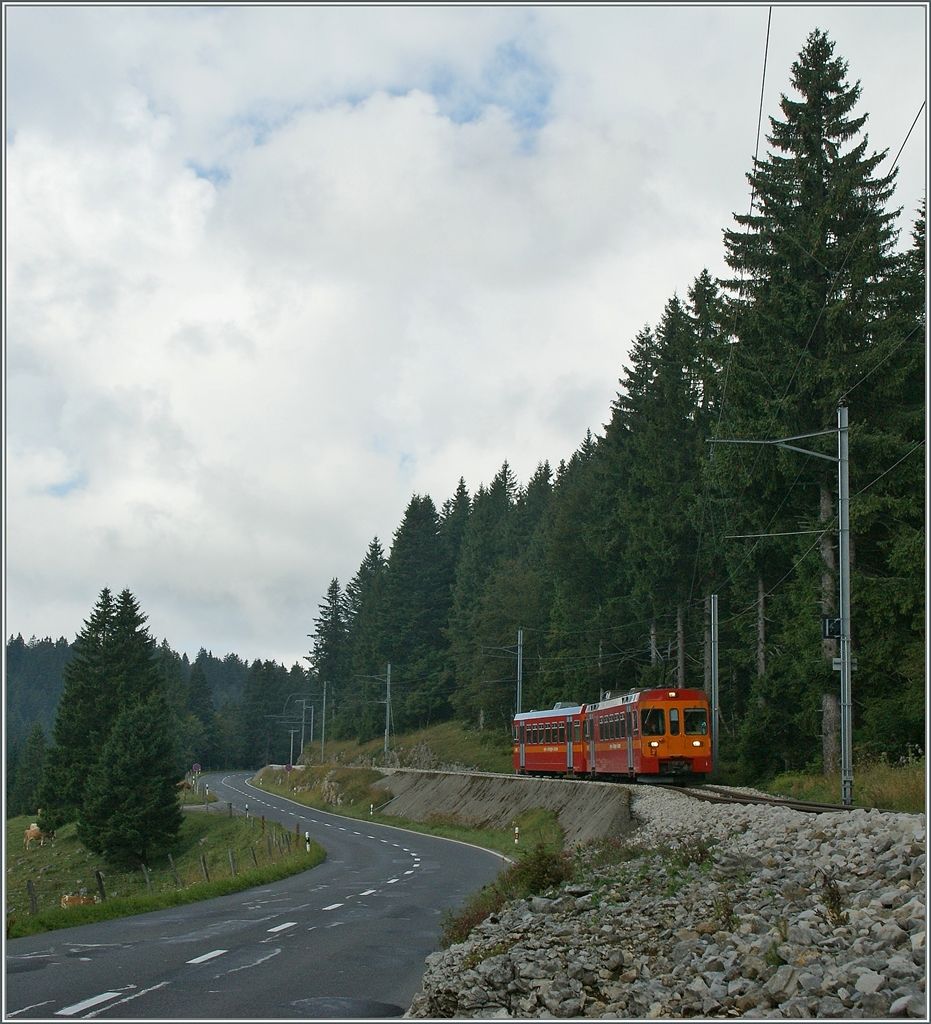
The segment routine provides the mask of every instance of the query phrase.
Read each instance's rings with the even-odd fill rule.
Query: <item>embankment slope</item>
[[[469,775],[463,773],[398,769],[389,772],[377,785],[392,793],[395,798],[382,808],[383,813],[425,822],[438,819],[481,828],[509,828],[520,812],[540,808],[555,812],[568,846],[631,831],[629,787],[612,783],[590,783],[583,785],[574,780],[541,779],[518,776]]]

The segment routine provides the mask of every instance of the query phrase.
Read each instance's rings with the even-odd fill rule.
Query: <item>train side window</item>
[[[619,739],[618,720],[619,716],[616,714],[612,716],[612,739]]]
[[[564,744],[566,739],[565,734],[565,723],[560,723],[559,728],[559,743]]]
[[[550,723],[546,723],[544,726],[544,742],[549,744],[552,740],[552,727]]]
[[[632,709],[631,713],[632,727],[632,734],[637,737],[638,734],[638,712],[636,709]]]
[[[585,741],[588,741],[590,737],[590,721],[587,719],[585,719],[583,725],[583,737]]]
[[[624,739],[626,738],[626,716],[622,713],[619,719],[619,738]]]
[[[577,720],[574,723],[574,742],[580,742],[580,724]]]
[[[679,735],[680,730],[679,713],[679,709],[675,707],[671,707],[669,710],[669,731],[670,735]]]
[[[707,735],[707,714],[704,708],[684,709],[684,719],[685,733],[688,735]]]

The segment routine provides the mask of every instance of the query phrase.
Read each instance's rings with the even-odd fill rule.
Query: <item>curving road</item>
[[[496,876],[502,865],[501,856],[456,842],[316,811],[248,785],[251,772],[204,777],[212,793],[293,831],[296,823],[327,849],[327,860],[316,868],[265,887],[178,908],[53,932],[6,942],[5,1019],[129,1018],[184,1019],[389,1017],[402,1015],[419,989],[426,955],[436,948],[441,913]]]

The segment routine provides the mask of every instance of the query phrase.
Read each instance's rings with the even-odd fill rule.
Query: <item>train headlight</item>
[[[651,741],[649,745],[652,748],[658,748],[659,744],[658,741]]]
[[[668,695],[670,698],[674,698],[677,696],[676,691],[670,691],[669,690]]]
[[[702,745],[702,741],[698,740],[693,740],[692,743],[693,747],[699,747]]]

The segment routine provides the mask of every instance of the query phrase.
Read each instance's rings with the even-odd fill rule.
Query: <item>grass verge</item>
[[[10,938],[152,911],[229,894],[275,881],[319,865],[326,857],[322,846],[311,841],[309,853],[303,840],[270,823],[263,829],[261,821],[188,810],[176,848],[172,852],[174,872],[166,857],[148,866],[148,883],[142,870],[113,872],[101,857],[86,850],[78,839],[74,823],[59,829],[56,844],[22,850],[22,834],[31,821],[27,816],[7,821],[7,882],[6,935]],[[98,904],[63,909],[60,904],[63,893],[97,894],[96,871],[101,873],[106,899]],[[33,886],[36,912],[32,913],[27,883]]]
[[[475,828],[459,824],[454,815],[434,815],[427,821],[417,821],[381,813],[378,809],[392,798],[390,792],[373,784],[384,777],[372,768],[335,767],[331,765],[311,765],[288,773],[278,768],[265,768],[255,776],[261,790],[291,799],[306,806],[357,819],[366,820],[469,843],[514,857],[520,853],[514,841],[513,825],[506,828]],[[548,848],[561,848],[563,835],[554,812],[542,809],[531,809],[517,815],[515,821],[520,830],[520,850],[530,849],[540,844]]]
[[[895,766],[883,760],[858,764],[854,769],[853,788],[854,806],[875,807],[911,813],[922,813],[925,808],[925,757],[920,757]],[[791,797],[812,802],[839,803],[841,799],[841,783],[839,773],[826,776],[814,773],[792,772],[780,775],[760,788],[775,795]]]

